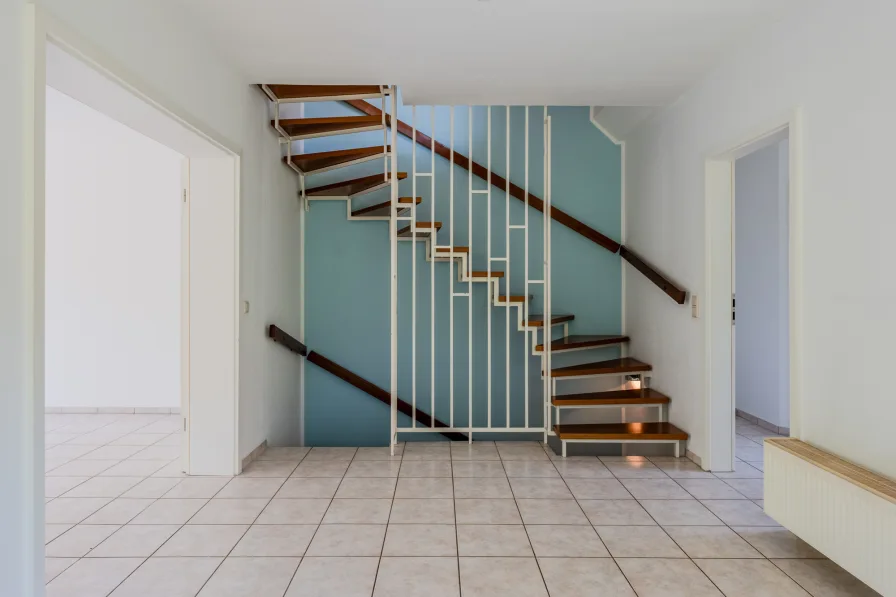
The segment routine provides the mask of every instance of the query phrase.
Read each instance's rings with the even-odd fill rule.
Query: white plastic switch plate
[[[699,318],[699,303],[697,295],[691,295],[691,302],[692,318]]]

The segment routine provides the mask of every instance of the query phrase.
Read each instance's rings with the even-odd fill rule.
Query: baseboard
[[[265,440],[250,452],[247,456],[242,459],[241,464],[241,471],[245,469],[249,464],[257,459],[267,448],[267,440]]]
[[[782,435],[788,436],[790,435],[790,431],[789,427],[779,426],[739,409],[735,409],[736,415],[746,420],[755,425]]]
[[[686,450],[686,457],[702,468],[702,458],[690,450]]]
[[[45,407],[45,414],[180,414],[181,410],[180,407]]]

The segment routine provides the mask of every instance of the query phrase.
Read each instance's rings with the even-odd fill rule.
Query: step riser
[[[387,187],[391,184],[388,180],[382,184],[371,187],[350,195],[307,195],[308,200],[346,200],[361,196]]]

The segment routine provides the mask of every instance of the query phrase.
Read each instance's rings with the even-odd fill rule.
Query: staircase
[[[567,443],[650,443],[673,444],[676,458],[689,435],[668,422],[670,398],[650,386],[652,366],[634,358],[627,357],[545,369],[551,354],[627,346],[628,336],[608,334],[569,335],[569,324],[576,315],[551,313],[549,323],[543,315],[528,312],[528,296],[501,295],[500,284],[504,271],[473,269],[470,247],[438,244],[442,221],[416,221],[416,210],[423,200],[419,197],[398,197],[396,214],[400,219],[396,234],[398,241],[424,244],[426,262],[447,263],[456,269],[458,283],[473,285],[484,285],[490,306],[513,309],[517,331],[531,335],[530,354],[541,359],[543,380],[546,375],[551,397],[545,409],[544,436],[557,436],[563,457],[567,456]],[[392,126],[392,118],[365,100],[385,97],[395,89],[374,85],[348,86],[260,85],[274,105],[275,117],[271,122],[288,149],[283,161],[300,176],[303,201],[327,200],[347,200],[347,218],[362,221],[392,221],[392,200],[352,210],[353,199],[393,185],[409,175],[394,170],[359,178],[346,175],[343,181],[305,189],[305,176],[342,169],[374,160],[389,160],[392,156],[392,146],[387,143],[386,130]],[[503,190],[508,188],[509,194],[544,213],[545,202],[397,120],[397,132]],[[629,250],[549,204],[551,218],[612,252],[619,253],[680,304],[684,302],[684,293]],[[384,130],[384,145],[323,152],[292,155],[292,141],[373,131]],[[632,407],[657,409],[656,422],[562,424],[563,413],[570,409],[623,409]],[[363,115],[346,117],[279,119],[280,103],[342,101],[358,110]],[[568,381],[604,377],[638,380],[639,388],[572,394],[560,394],[557,387]],[[382,401],[388,393],[321,356],[316,363]],[[436,419],[400,400],[416,421],[423,417],[435,428]],[[562,337],[554,338],[554,329],[562,327]]]

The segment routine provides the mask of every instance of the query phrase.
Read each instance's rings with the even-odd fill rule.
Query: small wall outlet
[[[699,318],[699,304],[698,295],[694,294],[691,297],[691,304],[692,318]]]
[[[243,310],[244,314],[248,314],[250,311],[250,305],[249,301],[243,301]]]

